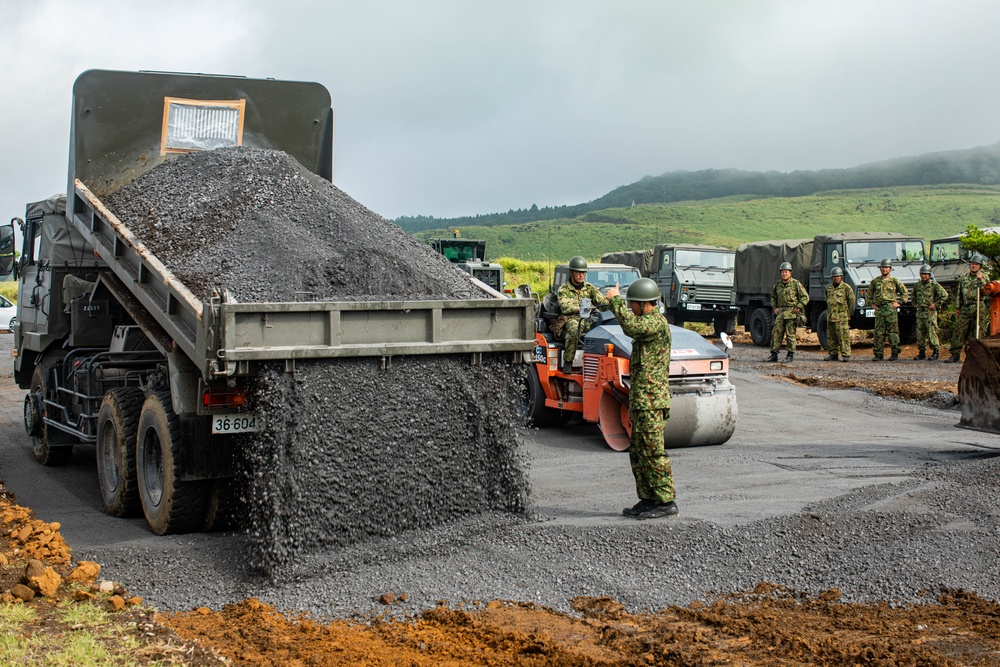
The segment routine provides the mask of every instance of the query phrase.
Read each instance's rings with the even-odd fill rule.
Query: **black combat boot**
[[[764,360],[767,362],[777,362],[778,360],[778,356],[776,352],[772,352],[769,357]]]
[[[623,515],[628,516],[636,517],[640,515],[644,512],[651,509],[656,506],[656,501],[643,499],[631,507],[626,508],[622,510]]]
[[[943,362],[945,363],[955,363],[960,361],[960,353],[952,353],[950,357]]]
[[[794,353],[792,352],[787,352],[786,356],[784,360],[785,363],[789,363],[794,361]]]
[[[888,361],[898,361],[899,357],[897,352],[893,352]]]
[[[678,508],[675,502],[672,501],[667,503],[657,503],[639,514],[637,519],[644,520],[661,518],[678,514]]]
[[[914,357],[914,360],[922,360],[926,359],[926,357],[925,350],[919,350],[919,354]]]
[[[927,359],[932,361],[940,359],[939,358],[939,351],[936,349],[934,349],[932,355]]]
[[[825,357],[824,360],[829,361],[837,361],[838,359],[838,354],[836,353],[832,353]]]
[[[845,356],[840,359],[841,362],[849,362],[850,360],[850,356]]]

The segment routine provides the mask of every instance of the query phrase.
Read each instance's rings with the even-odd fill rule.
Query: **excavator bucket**
[[[1000,336],[981,339],[974,339],[969,342],[966,349],[966,358],[961,370],[959,380],[958,393],[962,416],[958,426],[972,429],[1000,434]]]

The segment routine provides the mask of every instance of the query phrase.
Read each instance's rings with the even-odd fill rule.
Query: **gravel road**
[[[1000,491],[1000,437],[956,428],[959,413],[924,402],[891,401],[861,391],[808,388],[772,377],[749,362],[760,350],[737,346],[732,375],[741,409],[735,435],[726,445],[672,450],[681,514],[661,521],[635,522],[619,515],[634,496],[626,455],[607,450],[595,429],[581,425],[523,432],[520,443],[530,462],[532,519],[487,515],[327,550],[293,563],[273,582],[252,575],[245,563],[246,538],[232,533],[153,537],[140,520],[110,519],[99,510],[93,447],[78,447],[69,467],[43,468],[35,463],[20,421],[22,395],[6,370],[0,380],[0,474],[23,503],[47,520],[58,521],[77,558],[102,562],[105,573],[160,609],[216,608],[252,595],[278,607],[340,617],[373,611],[403,614],[431,607],[443,598],[455,602],[497,599],[531,601],[565,611],[575,595],[612,596],[634,611],[658,609],[771,581],[811,593],[837,587],[846,601],[912,601],[945,587],[968,589],[993,600],[1000,598]],[[386,592],[407,598],[387,608],[374,599]],[[820,353],[802,351],[795,364],[819,363]],[[0,336],[0,355],[8,354],[11,336]]]

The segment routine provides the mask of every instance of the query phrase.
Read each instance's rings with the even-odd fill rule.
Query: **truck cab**
[[[503,292],[504,288],[503,271],[501,265],[487,261],[485,240],[453,238],[451,239],[432,239],[430,243],[434,250],[441,254],[452,263],[498,292]]]
[[[942,285],[949,293],[953,294],[959,278],[968,272],[969,260],[973,253],[962,246],[961,240],[965,234],[960,234],[930,241],[928,262],[931,266],[934,279]],[[986,233],[1000,233],[1000,227],[991,227],[980,230]]]

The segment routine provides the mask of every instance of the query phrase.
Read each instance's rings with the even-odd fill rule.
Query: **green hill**
[[[490,226],[458,225],[420,231],[414,235],[423,239],[449,235],[457,228],[463,237],[486,239],[490,257],[511,257],[525,260],[566,259],[578,253],[593,260],[605,252],[643,248],[665,242],[697,242],[735,248],[741,242],[788,238],[806,238],[816,234],[849,231],[887,231],[911,234],[930,240],[963,232],[969,224],[981,227],[1000,225],[1000,185],[950,185],[946,186],[903,187],[830,191],[804,196],[761,197],[748,195],[662,204],[650,204],[590,211],[575,217]]]

